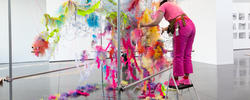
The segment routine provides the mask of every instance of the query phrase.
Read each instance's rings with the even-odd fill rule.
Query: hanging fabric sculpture
[[[146,3],[150,3],[154,0],[128,0],[123,2],[127,2],[126,3],[121,11],[121,27],[119,27],[121,30],[121,39],[117,40],[118,35],[117,32],[117,4],[116,0],[87,0],[83,2],[84,3],[71,0],[68,0],[61,5],[58,11],[57,17],[53,17],[48,14],[44,14],[43,22],[45,30],[38,35],[34,42],[32,46],[33,50],[32,52],[37,56],[42,56],[46,54],[46,50],[51,49],[49,50],[53,52],[57,46],[63,36],[61,33],[66,24],[67,26],[69,21],[73,21],[74,27],[80,27],[78,23],[83,23],[82,25],[86,24],[86,26],[81,26],[82,27],[89,27],[89,29],[93,29],[93,33],[91,30],[91,35],[92,41],[91,45],[96,51],[96,55],[95,60],[98,69],[103,68],[102,70],[105,74],[105,78],[110,86],[109,89],[114,89],[118,87],[117,81],[117,77],[118,59],[121,59],[123,68],[127,67],[127,71],[123,72],[128,74],[127,80],[131,79],[138,80],[144,78],[157,72],[170,65],[166,58],[163,55],[167,52],[164,48],[164,44],[161,40],[158,26],[154,27],[140,28],[138,27],[140,23],[144,24],[149,23],[153,21],[152,16],[154,16],[154,12],[150,9],[154,8],[158,9],[159,5],[159,2],[154,2],[148,6],[144,9],[141,5]],[[159,98],[152,91],[156,90],[154,83],[154,79],[149,79],[143,83],[142,88],[143,96],[140,98],[148,98],[146,97]],[[119,58],[117,57],[118,49],[118,41],[121,41],[122,52],[127,55],[127,59]],[[108,41],[107,47],[97,44],[100,38],[110,36],[106,41]],[[165,91],[163,84],[160,84],[158,91],[160,92],[160,96],[163,97],[166,95],[163,91]],[[84,63],[88,57],[86,50],[82,52],[81,61]],[[88,92],[84,93],[83,91],[79,90],[74,92],[75,94],[88,96]],[[96,28],[100,28],[104,32],[95,32],[99,29]],[[105,27],[101,27],[101,23],[105,23]],[[102,18],[106,18],[106,21],[101,21]],[[81,21],[77,20],[77,18],[82,19]],[[92,66],[87,66],[86,69]],[[88,28],[85,29],[89,32]]]

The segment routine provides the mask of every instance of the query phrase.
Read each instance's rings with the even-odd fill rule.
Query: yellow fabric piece
[[[144,85],[143,90],[146,91],[147,91],[147,87],[148,81],[144,81]]]
[[[156,60],[160,58],[161,56],[162,58],[163,52],[160,46],[157,46],[155,50],[154,56],[154,60],[155,58]]]
[[[146,33],[146,38],[145,43],[146,41],[146,46],[152,46],[160,37],[159,30],[157,26],[153,27],[149,27],[144,30],[144,33]],[[147,10],[145,10],[141,20],[141,23],[146,24],[147,24],[153,21],[151,17],[151,15],[152,11],[147,8],[145,9]]]
[[[123,80],[121,82],[122,87],[123,86],[124,86],[128,85],[128,82]]]
[[[152,59],[148,58],[144,56],[142,58],[142,65],[143,63],[142,67],[147,69],[150,68],[151,65],[153,64]]]

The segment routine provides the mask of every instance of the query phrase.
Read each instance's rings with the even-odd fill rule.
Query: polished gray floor
[[[202,100],[250,100],[250,51],[247,50],[243,51],[234,51],[234,65],[223,65],[219,66],[201,63],[193,62],[194,66],[195,74],[192,75],[191,78],[198,92],[199,96]],[[80,83],[80,69],[73,69],[65,71],[59,72],[38,76],[17,80],[13,81],[13,91],[12,95],[14,100],[39,100],[42,98],[46,99],[49,95],[54,94],[65,92],[74,89],[78,86],[83,84],[92,83],[101,83],[101,70],[97,69],[95,64],[90,64],[93,68],[89,77],[87,81]],[[76,64],[73,62],[49,63],[32,63],[14,64],[13,69],[13,75],[14,77],[18,76],[47,71],[60,68],[70,67]],[[101,89],[91,94],[88,98],[83,97],[75,98],[71,100],[116,100],[117,94],[111,91],[111,92],[104,91],[105,98],[102,97],[103,93]],[[0,100],[9,100],[9,84],[4,82],[3,86],[0,86]],[[136,100],[138,95],[139,94],[131,90],[129,90],[122,93],[122,100]],[[196,98],[192,89],[190,95],[188,91],[184,91],[182,96],[182,100],[195,100]],[[8,65],[0,65],[0,77],[7,76],[8,74]],[[168,76],[168,72],[161,74],[161,77],[157,76],[155,81],[162,82],[167,80]],[[174,93],[170,93],[170,100],[175,100]],[[89,63],[94,63],[90,61]]]

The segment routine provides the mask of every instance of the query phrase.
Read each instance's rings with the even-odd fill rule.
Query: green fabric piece
[[[56,38],[54,41],[56,43],[58,43],[60,40],[60,36],[58,34]]]
[[[186,16],[186,14],[181,14],[183,15],[180,15],[173,19],[169,21],[170,23],[168,27],[168,31],[167,29],[168,33],[174,34],[175,30],[175,24],[178,17],[181,16],[181,19],[183,23],[183,26],[186,26],[186,22],[185,21],[184,16]]]
[[[117,3],[112,0],[107,0],[114,5],[117,5]]]
[[[122,22],[123,25],[129,24],[128,23],[129,20],[127,15],[123,12],[121,12],[121,15],[120,15],[122,19],[123,24]],[[106,15],[109,15],[106,17],[108,17],[112,20],[116,19],[117,17],[117,12],[112,12]],[[110,19],[109,22],[111,23]],[[112,24],[113,24],[113,23],[112,22]]]
[[[98,8],[99,8],[101,2],[99,0],[95,5],[91,6],[88,10],[78,9],[77,10],[77,14],[82,16],[86,16],[87,14],[91,14],[92,13]]]
[[[53,38],[51,37],[55,36],[55,33],[59,33],[59,29],[55,29],[48,35],[47,40],[48,42],[49,38]]]
[[[68,13],[69,9],[68,10],[68,6],[66,6],[65,11],[64,13]]]
[[[125,26],[128,22],[128,20],[129,20],[127,15],[123,12],[120,13],[122,13],[123,23]]]
[[[186,15],[182,15],[181,17],[183,24],[183,26],[186,26],[186,23],[184,17]]]

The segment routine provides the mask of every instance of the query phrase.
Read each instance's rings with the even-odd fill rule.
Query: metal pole
[[[11,25],[12,27],[11,20],[11,0],[8,0],[8,22],[9,36],[9,76],[10,80],[9,87],[9,100],[10,100],[14,99],[12,97],[12,80],[11,82],[12,76],[12,29]]]
[[[118,24],[117,22],[117,27],[118,41],[118,53],[117,57],[118,61],[118,77],[117,75],[118,79],[118,85],[120,85],[121,79],[120,80],[120,76],[121,68],[120,70],[121,66],[120,68],[121,64],[120,59],[121,54],[119,53],[121,53],[120,50],[120,37],[121,39],[120,32],[120,27],[121,29],[120,24],[121,24],[120,19],[120,0],[118,0],[118,9],[117,13],[118,11],[117,16],[118,17],[117,20]],[[118,91],[118,100],[121,100],[121,91]]]
[[[102,79],[101,80],[102,84],[102,88],[103,100],[106,100],[104,99],[105,97],[104,94],[105,96],[104,89],[104,82],[103,78],[104,78],[103,72],[104,68],[103,70],[103,63],[101,66],[101,77]]]
[[[103,63],[101,66],[101,76],[102,80],[101,78],[102,85],[101,83],[102,87],[103,100],[105,100],[105,96],[104,87],[104,78],[103,80],[104,76],[103,73],[104,75],[103,69],[104,71],[103,67]],[[101,34],[101,47],[103,47],[103,38],[102,40],[103,36]],[[102,25],[100,25],[100,33],[102,33]]]

